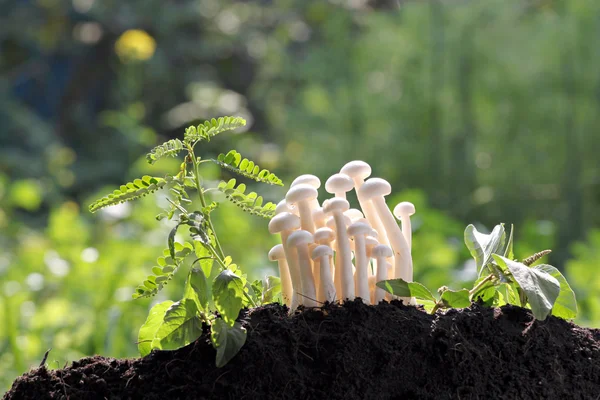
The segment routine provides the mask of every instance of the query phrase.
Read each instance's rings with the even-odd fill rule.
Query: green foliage
[[[100,209],[128,201],[138,199],[149,194],[153,193],[158,190],[163,188],[171,179],[168,175],[165,179],[157,177],[146,176],[145,176],[140,179],[137,179],[124,185],[122,185],[112,193],[92,203],[89,208],[90,212],[95,212]]]
[[[417,298],[432,313],[441,308],[457,308],[466,307],[473,301],[479,301],[488,306],[498,306],[511,303],[530,308],[536,320],[544,320],[549,314],[566,319],[576,318],[577,312],[577,305],[573,291],[562,274],[554,267],[544,264],[531,267],[532,263],[550,252],[548,251],[539,252],[521,262],[505,257],[513,255],[513,234],[512,229],[507,243],[503,224],[499,224],[489,235],[479,233],[472,224],[465,229],[465,243],[476,263],[480,276],[475,282],[472,289],[452,290],[444,286],[439,289],[440,297],[436,298],[426,287],[417,282],[406,282],[400,278],[378,282],[377,286],[396,296]]]
[[[146,155],[146,159],[149,164],[153,164],[161,158],[169,156],[174,157],[178,155],[180,151],[184,150],[184,146],[183,142],[178,139],[172,139],[158,146],[151,150],[151,152]]]
[[[157,294],[174,276],[192,253],[198,258],[191,263],[182,299],[174,303],[164,302],[153,307],[146,322],[139,331],[138,340],[140,354],[146,355],[153,349],[172,350],[186,345],[201,336],[203,323],[210,325],[212,330],[211,339],[217,351],[216,365],[222,366],[238,352],[245,340],[245,329],[236,321],[242,308],[255,303],[248,291],[246,277],[224,252],[212,222],[211,215],[218,205],[215,201],[207,202],[208,189],[203,186],[199,168],[204,161],[194,153],[195,145],[202,140],[208,141],[217,134],[246,125],[244,119],[231,117],[221,117],[187,129],[183,141],[174,139],[154,148],[146,157],[150,164],[166,156],[175,156],[182,151],[188,151],[175,178],[160,179],[147,176],[123,186],[112,194],[93,203],[90,207],[91,211],[128,200],[135,199],[169,185],[169,207],[156,217],[177,220],[167,236],[167,246],[152,272],[136,290],[133,298],[148,297]],[[254,192],[245,195],[246,184],[235,185],[234,179],[228,182],[221,181],[217,189],[225,193],[226,197],[243,210],[264,217],[273,216],[275,208],[273,203],[263,204],[263,198]],[[282,185],[281,180],[267,170],[263,170],[247,159],[241,160],[240,154],[233,150],[226,155],[221,155],[218,160],[211,160],[225,169],[263,183]],[[277,284],[272,280],[261,297],[262,301],[276,297]],[[191,188],[197,192],[200,208],[193,211],[186,209],[193,203],[187,191]],[[185,226],[189,229],[189,238],[182,243],[176,240],[180,229]],[[215,263],[221,267],[211,286],[208,279]],[[209,306],[211,294],[215,308],[219,313],[220,319],[211,315]],[[197,262],[201,268],[194,267]]]
[[[241,209],[254,215],[260,216],[264,218],[269,219],[273,217],[276,209],[276,204],[269,202],[263,205],[263,198],[254,192],[246,193],[246,185],[242,183],[236,186],[236,179],[232,179],[226,182],[222,180],[218,185],[217,189],[225,194],[226,198]]]
[[[276,175],[265,169],[262,169],[252,161],[246,158],[242,158],[241,154],[235,150],[231,150],[226,154],[221,153],[216,160],[211,160],[220,166],[234,173],[253,180],[274,185],[282,186],[283,182]]]
[[[196,127],[192,126],[186,129],[184,137],[184,143],[189,144],[204,140],[208,141],[213,137],[221,133],[239,128],[246,125],[246,121],[242,118],[238,117],[218,117],[220,118],[208,120]]]

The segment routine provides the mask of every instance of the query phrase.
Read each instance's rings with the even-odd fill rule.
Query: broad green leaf
[[[264,284],[262,296],[262,304],[266,304],[274,302],[281,293],[281,282],[279,277],[271,276],[267,276]]]
[[[202,270],[207,278],[211,277],[214,261],[211,253],[205,245],[198,241],[194,241],[195,249],[195,253],[198,259],[198,263],[199,263]]]
[[[471,302],[469,298],[469,289],[463,289],[456,291],[450,290],[448,289],[442,293],[441,298],[445,305],[449,307],[458,308],[465,308],[470,306]]]
[[[512,260],[515,258],[514,255],[513,249],[514,233],[514,225],[511,224],[511,229],[509,237],[507,242],[505,251],[504,252],[504,257],[505,257]]]
[[[168,246],[171,258],[174,259],[176,258],[175,253],[175,235],[176,235],[179,224],[177,224],[170,232],[168,236]]]
[[[437,301],[434,295],[423,285],[417,282],[407,282],[401,279],[394,279],[377,282],[375,285],[393,295],[401,297],[413,297],[420,299],[436,302]]]
[[[560,284],[558,280],[548,273],[538,269],[530,268],[523,264],[509,259],[499,255],[494,254],[493,257],[498,264],[504,265],[509,269],[512,274],[514,279],[527,296],[528,302],[536,319],[540,320],[544,320],[551,311],[560,293]]]
[[[531,268],[540,270],[549,274],[557,280],[560,284],[560,292],[552,310],[552,315],[566,319],[572,319],[576,318],[578,311],[575,294],[566,279],[558,269],[552,266],[545,264],[541,264]]]
[[[489,262],[492,260],[492,254],[498,252],[503,246],[505,236],[505,232],[503,224],[498,224],[489,235],[478,232],[474,225],[470,225],[465,229],[464,236],[465,243],[471,254],[475,260],[480,276]]]
[[[242,279],[231,271],[227,269],[221,272],[214,280],[212,288],[215,306],[225,321],[231,326],[233,326],[238,316],[243,304],[244,298],[244,283]]]
[[[152,307],[145,322],[139,330],[138,339],[138,347],[141,357],[148,355],[151,351],[152,347],[152,342],[157,331],[163,322],[164,317],[166,312],[173,303],[173,301],[168,300],[157,304]]]
[[[198,309],[195,301],[191,299],[183,299],[183,300],[173,303],[166,312],[162,323],[156,332],[154,339],[152,343],[152,348],[167,350],[173,350],[184,346],[196,340],[202,333],[202,321],[198,315]]]
[[[190,298],[197,302],[197,305],[200,310],[206,312],[208,311],[209,294],[210,290],[208,281],[201,268],[192,268],[189,273],[186,281],[184,298]]]
[[[211,331],[211,341],[217,352],[216,359],[216,366],[220,368],[227,364],[239,351],[245,343],[247,335],[246,329],[237,321],[232,327],[218,317],[213,323]]]
[[[485,284],[475,292],[471,295],[470,300],[473,302],[481,301],[484,305],[489,306],[493,304],[494,299],[497,289],[495,285],[491,282]],[[485,277],[477,279],[474,284],[475,288],[479,283],[485,279]]]

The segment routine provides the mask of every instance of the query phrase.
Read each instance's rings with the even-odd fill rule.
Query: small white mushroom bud
[[[316,296],[316,291],[314,278],[312,272],[312,265],[309,253],[309,244],[314,243],[313,237],[310,232],[303,230],[293,232],[288,238],[287,246],[296,249],[298,254],[298,262],[302,284],[302,303],[308,307],[317,307]]]
[[[297,208],[290,208],[285,199],[282,199],[277,205],[275,211],[275,215],[279,214],[283,212],[293,213],[293,214],[297,215]]]
[[[407,202],[401,202],[394,208],[393,213],[397,219],[401,220],[402,228],[402,232],[409,247],[411,249],[412,241],[412,229],[411,225],[410,216],[415,215],[415,207],[413,203]]]
[[[336,292],[331,273],[330,260],[333,254],[332,250],[329,246],[323,245],[319,245],[312,250],[312,258],[316,264],[320,265],[319,271],[320,277],[320,284],[317,291],[317,299],[320,303],[325,301],[332,302],[336,300]]]
[[[287,262],[285,255],[284,247],[281,243],[272,248],[268,254],[269,261],[277,261],[278,265],[281,282],[281,291],[282,297],[284,304],[290,307],[291,305],[293,289],[291,279],[289,268]]]
[[[367,304],[371,304],[369,289],[368,275],[369,260],[367,256],[365,238],[369,234],[371,233],[371,228],[369,224],[361,222],[357,222],[350,225],[347,230],[349,236],[355,239],[355,260],[356,264],[355,283],[355,295],[363,300]]]
[[[336,263],[336,279],[339,273],[341,287],[340,300],[353,300],[355,296],[352,267],[352,257],[349,238],[348,237],[343,212],[349,210],[349,204],[347,200],[339,198],[334,198],[324,202],[324,213],[333,215],[335,224],[337,248]]]
[[[385,245],[379,245],[374,247],[372,251],[372,256],[376,259],[377,265],[376,282],[387,280],[387,263],[386,259],[392,257],[393,253],[391,248]],[[387,292],[382,289],[378,287],[375,287],[374,305],[382,301],[385,297]]]
[[[317,190],[312,186],[305,184],[299,184],[292,187],[288,192],[286,196],[286,201],[290,207],[291,206],[296,205],[299,211],[301,228],[311,233],[314,233],[315,229],[314,223],[312,217],[313,209],[310,201],[317,199],[318,194]]]
[[[348,176],[344,174],[338,173],[333,175],[326,181],[325,188],[328,193],[332,194],[336,197],[346,199],[346,193],[350,191],[354,188],[354,183],[352,179]]]
[[[282,212],[271,219],[268,226],[269,231],[271,234],[275,234],[279,233],[284,247],[284,251],[290,272],[290,276],[292,285],[291,309],[295,309],[300,304],[298,293],[302,292],[302,286],[298,264],[298,256],[296,250],[293,248],[289,248],[286,243],[290,234],[297,229],[300,228],[300,221],[298,217],[288,212]]]

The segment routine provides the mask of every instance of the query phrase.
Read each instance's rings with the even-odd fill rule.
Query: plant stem
[[[439,308],[443,306],[443,304],[441,300],[434,305],[434,306],[431,311],[431,315],[434,315]]]
[[[473,296],[475,294],[487,283],[494,278],[494,275],[492,273],[485,278],[478,284],[472,289],[469,292],[469,296]]]
[[[202,207],[206,207],[206,200],[205,200],[202,186],[200,182],[199,167],[199,162],[196,157],[194,153],[193,146],[189,147],[190,156],[191,156],[194,169],[194,176],[198,194]],[[225,256],[220,243],[211,219],[210,214],[207,213],[206,218],[209,226],[213,233],[215,240],[217,250],[220,258],[224,258]]]

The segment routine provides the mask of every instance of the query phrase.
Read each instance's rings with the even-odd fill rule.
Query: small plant
[[[236,320],[242,308],[273,300],[278,293],[279,279],[275,277],[268,277],[265,283],[256,281],[249,285],[246,277],[224,252],[211,219],[211,214],[218,206],[217,202],[208,202],[208,190],[217,190],[244,211],[266,218],[272,218],[276,207],[272,202],[264,203],[263,198],[254,192],[246,193],[246,185],[235,180],[222,181],[214,188],[205,187],[199,170],[203,163],[215,163],[225,170],[256,182],[282,186],[282,181],[274,174],[260,167],[233,150],[214,159],[203,159],[195,154],[196,146],[203,141],[209,141],[218,134],[238,128],[246,124],[245,119],[233,117],[221,117],[186,129],[183,140],[172,139],[154,148],[147,156],[148,163],[153,164],[162,158],[186,153],[177,175],[157,177],[146,176],[121,186],[112,193],[90,204],[90,211],[94,212],[102,208],[142,197],[162,189],[168,189],[170,206],[156,217],[160,220],[164,218],[177,222],[166,239],[168,244],[151,273],[135,291],[133,298],[154,296],[170,281],[179,268],[185,265],[190,266],[181,300],[174,302],[169,300],[157,304],[152,308],[146,321],[139,331],[138,346],[142,356],[149,354],[152,349],[173,350],[191,343],[202,334],[203,324],[210,326],[212,343],[217,352],[215,364],[219,367],[225,365],[242,347],[246,339],[246,329]],[[175,240],[177,232],[184,227],[189,231],[189,239],[181,243]],[[187,193],[191,190],[196,191],[199,208],[191,211],[192,197]],[[213,281],[209,282],[215,264],[219,271]],[[215,316],[210,307],[211,302],[220,317]]]
[[[495,227],[490,234],[482,234],[471,224],[465,230],[465,242],[477,265],[479,276],[472,289],[451,290],[446,287],[438,289],[439,297],[437,297],[423,285],[417,282],[407,282],[401,279],[396,279],[378,282],[377,286],[397,296],[413,296],[429,310],[433,313],[438,309],[466,307],[475,301],[481,301],[484,305],[497,307],[507,304],[512,304],[531,309],[535,319],[544,320],[549,314],[566,319],[574,319],[577,314],[577,305],[574,293],[565,278],[557,268],[547,264],[531,265],[551,252],[548,250],[541,251],[519,262],[515,258],[513,252],[513,227],[507,239],[504,224]]]

